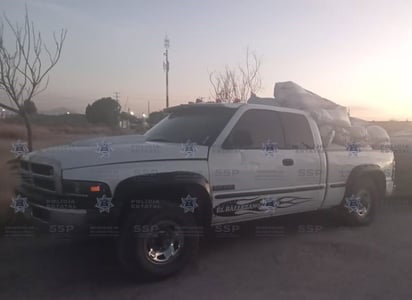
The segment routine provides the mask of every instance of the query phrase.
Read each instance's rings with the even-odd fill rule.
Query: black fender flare
[[[354,168],[351,172],[346,183],[346,188],[345,197],[350,195],[346,194],[351,191],[353,186],[356,181],[362,178],[367,178],[371,179],[374,183],[377,189],[377,193],[380,200],[384,198],[386,193],[386,178],[384,173],[382,169],[378,165],[372,164],[365,165],[360,165]]]
[[[147,174],[135,176],[125,179],[117,185],[114,192],[113,203],[117,209],[117,217],[121,223],[124,215],[133,209],[130,205],[132,200],[152,200],[171,201],[179,205],[183,204],[181,199],[189,195],[196,199],[197,207],[194,212],[195,218],[200,225],[210,225],[212,216],[212,201],[211,190],[209,182],[203,175],[194,172],[178,171],[176,172],[170,172]]]

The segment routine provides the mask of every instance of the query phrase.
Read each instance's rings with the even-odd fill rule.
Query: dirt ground
[[[202,240],[201,250],[195,263],[182,273],[169,279],[152,283],[136,282],[122,271],[118,265],[112,241],[101,240],[77,241],[48,236],[38,237],[3,237],[0,242],[0,299],[119,299],[312,299],[412,299],[410,286],[412,278],[412,202],[392,199],[392,205],[382,207],[373,225],[358,228],[344,227],[326,213],[312,213],[240,224],[232,234],[218,235]],[[262,227],[275,229],[269,234],[262,234]]]

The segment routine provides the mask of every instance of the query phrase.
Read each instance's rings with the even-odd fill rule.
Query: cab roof
[[[180,111],[188,109],[205,109],[210,108],[214,109],[223,108],[235,109],[235,110],[242,106],[246,105],[246,103],[195,103],[191,104],[183,104],[165,109],[166,112],[173,112]]]
[[[302,110],[275,105],[267,103],[195,103],[191,104],[184,104],[172,107],[164,110],[168,113],[188,111],[193,111],[210,110],[215,111],[220,109],[229,111],[230,110],[237,110],[242,107],[243,108],[255,108],[262,109],[262,107],[271,108],[275,108],[276,111],[290,112],[294,113],[298,113],[308,115],[308,112]]]

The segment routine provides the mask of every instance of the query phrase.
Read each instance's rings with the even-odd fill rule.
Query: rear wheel
[[[368,179],[361,179],[356,182],[348,192],[345,197],[340,208],[340,210],[346,222],[350,225],[356,225],[354,226],[365,225],[371,223],[374,218],[377,204],[378,204],[378,196],[376,187],[372,180]]]
[[[119,258],[124,268],[128,271],[133,273],[136,277],[144,279],[153,279],[165,277],[172,275],[184,269],[195,256],[198,248],[199,237],[196,231],[196,223],[192,212],[184,213],[182,208],[169,205],[171,207],[153,210],[149,213],[144,211],[139,214],[133,213],[128,216],[123,227],[118,247]]]

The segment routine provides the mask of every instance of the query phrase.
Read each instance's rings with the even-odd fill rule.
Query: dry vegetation
[[[17,178],[10,169],[10,166],[7,162],[13,159],[14,155],[11,151],[12,144],[19,140],[25,140],[25,129],[23,125],[17,122],[3,122],[0,122],[0,225],[20,217],[11,213],[11,209],[9,206],[14,195],[13,192],[14,188],[17,183]],[[41,149],[49,146],[65,144],[79,139],[100,136],[104,136],[131,133],[130,131],[93,126],[75,126],[64,124],[54,125],[49,124],[45,125],[33,125],[33,131],[34,149]]]

